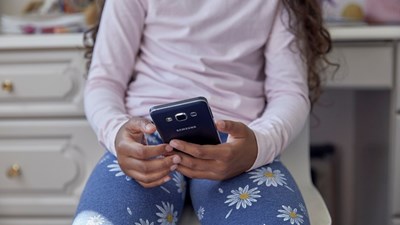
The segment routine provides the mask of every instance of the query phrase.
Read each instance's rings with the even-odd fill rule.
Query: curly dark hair
[[[323,76],[327,74],[327,69],[330,67],[334,67],[333,74],[337,71],[339,65],[330,61],[327,57],[327,54],[332,50],[332,42],[330,34],[324,25],[323,16],[321,6],[321,1],[317,0],[282,0],[285,8],[289,9],[289,30],[297,36],[298,46],[302,46],[300,49],[303,60],[307,65],[309,96],[311,103],[314,104],[320,96],[322,92],[321,84],[323,80]]]
[[[335,72],[339,65],[331,62],[327,57],[327,53],[329,53],[332,47],[332,43],[330,35],[324,24],[320,0],[281,0],[283,4],[289,13],[289,25],[288,29],[297,37],[297,46],[301,46],[300,51],[304,62],[307,66],[308,80],[309,96],[312,106],[318,99],[322,92],[321,84],[328,68],[332,66],[336,68]],[[93,52],[93,48],[95,43],[101,17],[100,15],[97,24],[85,32],[84,39],[84,43],[86,48],[85,57],[87,60],[87,68],[91,67],[90,66]],[[98,0],[99,15],[101,14],[105,0]]]

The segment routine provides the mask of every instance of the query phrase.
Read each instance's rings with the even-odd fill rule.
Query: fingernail
[[[169,146],[171,145],[166,145],[165,149],[168,153],[169,152],[173,151],[173,147]]]
[[[180,163],[181,161],[180,157],[176,155],[173,157],[173,163],[176,164]]]
[[[171,178],[169,176],[165,178],[164,177],[164,182],[166,182],[170,181]]]
[[[174,165],[170,167],[171,172],[172,171],[175,171],[177,169],[177,165]]]
[[[177,142],[175,141],[171,141],[169,144],[174,148],[179,148],[179,146]]]
[[[145,126],[147,127],[145,127],[147,131],[149,131],[153,128],[153,124],[150,123]]]

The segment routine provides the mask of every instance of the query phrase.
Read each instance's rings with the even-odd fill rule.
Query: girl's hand
[[[236,176],[250,169],[256,159],[258,150],[255,136],[252,130],[243,123],[231,121],[217,121],[216,125],[218,130],[230,134],[227,143],[216,145],[198,145],[178,140],[172,140],[169,144],[177,150],[175,153],[181,157],[181,161],[178,166],[177,170],[188,177],[204,179],[223,180]]]
[[[170,180],[170,172],[176,169],[177,165],[175,165],[181,161],[180,156],[168,154],[174,149],[167,144],[153,145],[152,146],[146,145],[144,134],[151,134],[156,131],[156,127],[149,121],[143,118],[132,118],[122,126],[120,130],[118,131],[115,143],[118,161],[122,170],[126,175],[131,177],[144,187],[148,188],[158,186]],[[165,157],[158,157],[163,155],[170,155]]]

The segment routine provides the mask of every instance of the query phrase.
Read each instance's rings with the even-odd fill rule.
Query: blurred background
[[[4,34],[32,34],[55,33],[75,33],[82,32],[96,21],[97,6],[95,2],[90,0],[37,0],[22,0],[14,2],[2,0],[0,5],[2,14],[1,21],[1,32]]]
[[[83,58],[83,32],[96,22],[98,14],[97,2],[87,0],[55,1],[27,0],[0,0],[1,29],[0,42],[0,80],[2,86],[0,100],[0,225],[32,224],[67,224],[91,167],[95,164],[99,153],[86,151],[97,147],[97,142],[85,120],[82,105],[83,76],[86,70]],[[322,195],[329,209],[335,225],[400,225],[400,106],[400,0],[327,0],[321,1],[327,26],[332,36],[334,43],[330,58],[341,66],[334,76],[326,77],[324,81],[325,91],[315,107],[310,120],[311,141],[310,152],[313,182]],[[44,175],[43,168],[47,171]]]

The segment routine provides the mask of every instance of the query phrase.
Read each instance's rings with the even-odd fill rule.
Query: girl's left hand
[[[227,142],[219,145],[199,145],[186,142],[179,140],[173,140],[168,144],[180,151],[175,151],[175,154],[179,155],[182,159],[176,170],[188,177],[201,179],[224,180],[240,174],[251,168],[256,159],[258,150],[255,136],[252,130],[243,123],[225,120],[216,122],[217,129],[222,132],[230,134],[229,135]]]

